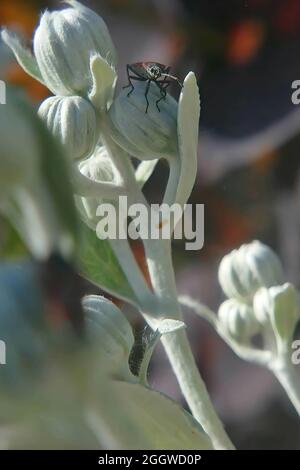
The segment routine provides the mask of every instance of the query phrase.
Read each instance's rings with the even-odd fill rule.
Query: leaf
[[[1,170],[1,191],[0,210],[4,212],[19,233],[24,242],[33,255],[41,259],[47,258],[52,251],[59,251],[65,256],[71,256],[76,245],[77,229],[77,216],[69,174],[69,164],[62,147],[54,138],[23,95],[13,89],[8,89],[8,105],[0,108],[1,146],[0,150]],[[7,124],[8,120],[11,128]]]
[[[92,90],[89,95],[89,98],[96,108],[104,111],[108,109],[111,105],[116,84],[117,78],[116,72],[113,67],[108,64],[101,56],[96,55],[91,58],[90,65],[92,75],[93,79],[93,86]]]
[[[199,119],[200,113],[199,91],[194,73],[190,72],[185,79],[183,89],[180,98],[178,108],[178,138],[181,164],[180,177],[177,189],[176,202],[180,204],[185,204],[190,196],[197,174],[197,160],[198,138]]]
[[[73,189],[70,180],[70,169],[68,160],[65,156],[63,147],[53,137],[49,132],[43,122],[39,119],[35,117],[35,124],[37,128],[37,136],[39,139],[42,150],[40,158],[40,167],[41,175],[51,195],[57,216],[62,227],[74,237],[76,237],[78,224],[78,219],[73,196]]]
[[[113,388],[120,398],[116,406],[122,407],[119,419],[124,419],[124,414],[131,418],[133,426],[127,430],[126,435],[118,437],[125,443],[128,441],[129,435],[133,436],[136,435],[136,441],[141,443],[131,448],[138,449],[184,450],[187,449],[208,450],[213,449],[212,445],[208,437],[194,418],[173,400],[159,392],[143,386],[142,385],[116,381]],[[117,422],[113,425],[118,429]],[[140,437],[144,439],[142,443]],[[112,419],[116,418],[112,415]]]
[[[0,216],[0,259],[3,260],[13,260],[22,258],[28,255],[28,252],[20,236],[15,229],[8,220]]]
[[[150,335],[147,328],[143,334],[143,355],[140,362],[137,372],[141,384],[148,385],[147,378],[149,365],[153,354],[156,347],[161,337],[162,336],[167,334],[172,333],[178,330],[186,328],[185,323],[181,321],[172,319],[164,319],[159,322],[155,331],[150,330]],[[135,364],[135,359],[133,355],[132,360],[132,364]]]
[[[82,222],[80,226],[81,239],[79,245],[79,251],[80,273],[87,279],[109,293],[136,305],[137,300],[114,254],[108,241],[99,239],[94,231],[89,228]]]
[[[136,170],[135,175],[136,180],[141,188],[142,188],[151,176],[154,171],[156,166],[158,162],[158,159],[153,159],[155,160],[150,160],[142,161],[139,165]]]
[[[41,74],[40,70],[35,57],[33,55],[30,50],[25,47],[24,46],[16,34],[4,28],[1,32],[1,36],[3,41],[13,52],[20,66],[31,76],[38,81],[44,85],[44,81]]]

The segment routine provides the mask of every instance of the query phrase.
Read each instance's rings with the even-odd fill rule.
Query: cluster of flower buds
[[[62,142],[70,158],[79,170],[78,163],[95,154],[98,143],[105,141],[104,134],[120,149],[130,157],[135,157],[142,161],[164,159],[168,161],[173,180],[168,189],[168,203],[178,202],[184,204],[189,196],[195,180],[197,163],[198,125],[200,109],[199,96],[196,79],[193,73],[189,73],[184,81],[183,88],[178,103],[168,95],[163,93],[158,83],[138,81],[134,82],[134,88],[129,97],[128,90],[124,90],[114,99],[117,77],[116,68],[117,64],[116,51],[107,27],[100,16],[76,0],[66,0],[68,7],[58,11],[44,12],[33,38],[33,54],[25,47],[14,33],[4,29],[1,34],[3,41],[10,47],[19,63],[29,74],[48,87],[55,96],[47,99],[41,104],[39,115],[46,123],[51,132]],[[149,110],[145,113],[146,97],[146,89],[148,94]],[[78,193],[86,196],[86,191],[78,187]],[[155,106],[159,100],[160,107]]]
[[[17,59],[26,71],[46,85],[55,96],[46,100],[40,107],[39,114],[45,121],[49,129],[62,142],[71,158],[76,160],[85,158],[92,154],[99,139],[99,126],[97,120],[97,111],[107,110],[111,103],[116,81],[116,52],[107,28],[102,18],[91,10],[75,0],[68,0],[70,7],[58,11],[50,12],[46,11],[42,16],[33,40],[34,56],[23,46],[15,35],[6,30],[2,30],[2,38],[13,51]]]
[[[258,241],[253,241],[252,243],[243,245],[238,249],[231,252],[222,259],[219,269],[219,281],[224,292],[229,299],[222,303],[219,310],[219,320],[226,331],[237,341],[246,342],[254,335],[261,332],[265,329],[273,330],[277,341],[290,341],[292,337],[297,323],[300,318],[300,310],[299,295],[296,289],[292,284],[284,283],[284,278],[282,266],[278,257],[270,248]]]

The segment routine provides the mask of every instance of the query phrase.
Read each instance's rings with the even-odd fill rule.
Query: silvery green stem
[[[85,197],[97,198],[101,199],[105,198],[113,200],[118,200],[119,196],[125,196],[127,193],[125,188],[121,186],[118,186],[111,182],[103,182],[92,180],[80,172],[80,171],[76,163],[71,169],[71,179],[74,186],[74,192],[78,195]]]
[[[275,360],[271,363],[269,367],[276,377],[284,389],[290,400],[297,412],[300,417],[300,376],[296,368],[293,364],[291,360],[291,355],[287,353],[288,354],[281,355]]]
[[[105,116],[100,116],[101,122],[101,138],[102,142],[105,146],[111,159],[119,172],[119,173],[128,192],[132,191],[135,193],[141,193],[141,192],[135,177],[135,173],[131,164],[130,158],[126,151],[124,150],[115,143],[110,136],[109,129],[109,124]]]
[[[194,416],[200,423],[213,442],[216,449],[233,449],[234,447],[226,433],[213,407],[205,385],[198,371],[185,331],[180,330],[162,336],[162,342],[167,354],[184,396]],[[157,240],[150,239],[143,240],[145,249],[148,267],[153,289],[159,303],[157,310],[154,315],[152,302],[144,302],[143,315],[149,325],[156,331],[158,321],[168,317],[180,321],[182,317],[180,306],[177,300],[176,286],[172,260],[170,240]],[[122,176],[124,184],[128,191],[128,202],[142,202],[149,207],[135,178],[133,170],[129,163],[127,156],[111,139],[106,129],[107,124],[103,121],[101,138],[115,164]],[[173,189],[170,181],[168,193]]]
[[[180,178],[181,170],[181,164],[179,156],[178,157],[171,161],[170,160],[169,166],[170,164],[169,176],[167,186],[164,197],[163,203],[167,204],[172,205],[176,200],[177,191]]]
[[[147,283],[130,247],[127,239],[125,240],[110,240],[110,244],[121,266],[123,271],[127,278],[136,297],[138,301],[140,306],[146,303],[153,312],[156,306],[155,298],[147,284]]]
[[[194,359],[186,333],[183,329],[167,334],[162,337],[162,342],[180,386],[183,394],[194,416],[200,423],[205,431],[211,439],[216,449],[235,449],[226,433],[221,422],[216,413],[211,401],[205,385],[200,375]],[[152,282],[153,288],[161,303],[162,313],[161,317],[172,318],[177,320],[181,320],[182,316],[177,297],[171,253],[171,244],[170,240],[144,240],[148,267]],[[150,315],[147,319],[150,326],[154,326]]]
[[[179,299],[180,303],[190,308],[198,315],[202,318],[208,321],[222,338],[240,358],[267,368],[274,374],[284,389],[299,415],[300,415],[300,376],[292,363],[289,344],[280,343],[280,348],[276,351],[272,350],[262,350],[241,344],[229,337],[221,327],[218,321],[217,315],[206,306],[193,299],[182,295]],[[265,342],[267,346],[271,344],[273,349],[274,342],[271,336],[275,336],[272,334],[264,335]]]

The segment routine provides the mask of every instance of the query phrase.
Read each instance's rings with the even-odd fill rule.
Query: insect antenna
[[[181,87],[182,89],[183,85],[178,78],[169,74],[163,73],[162,72],[161,77],[168,77],[178,82],[178,83]]]

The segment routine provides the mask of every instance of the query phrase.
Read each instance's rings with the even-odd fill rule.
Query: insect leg
[[[131,89],[129,93],[129,94],[133,91],[134,87],[134,86],[131,81],[132,76],[130,76],[130,68],[128,64],[126,67],[128,82],[129,80],[129,84],[123,87],[123,89],[125,89],[129,87],[131,87]]]
[[[151,80],[148,80],[145,92],[145,96],[146,102],[147,104],[145,113],[147,113],[149,105],[148,96],[148,94],[150,86]]]
[[[137,76],[131,75],[130,72],[135,73],[128,64],[127,67],[127,75],[129,83],[128,85],[123,87],[123,89],[125,89],[131,87],[131,88],[128,94],[127,93],[127,97],[130,96],[134,89],[134,84],[133,86],[132,80],[141,81],[146,81],[145,78],[144,78]]]
[[[156,101],[156,106],[159,112],[160,112],[160,109],[158,105],[160,101],[161,101],[166,98],[167,92],[166,90],[170,83],[170,81],[165,78],[162,82],[155,82],[158,87],[159,88],[161,93],[161,97]]]

